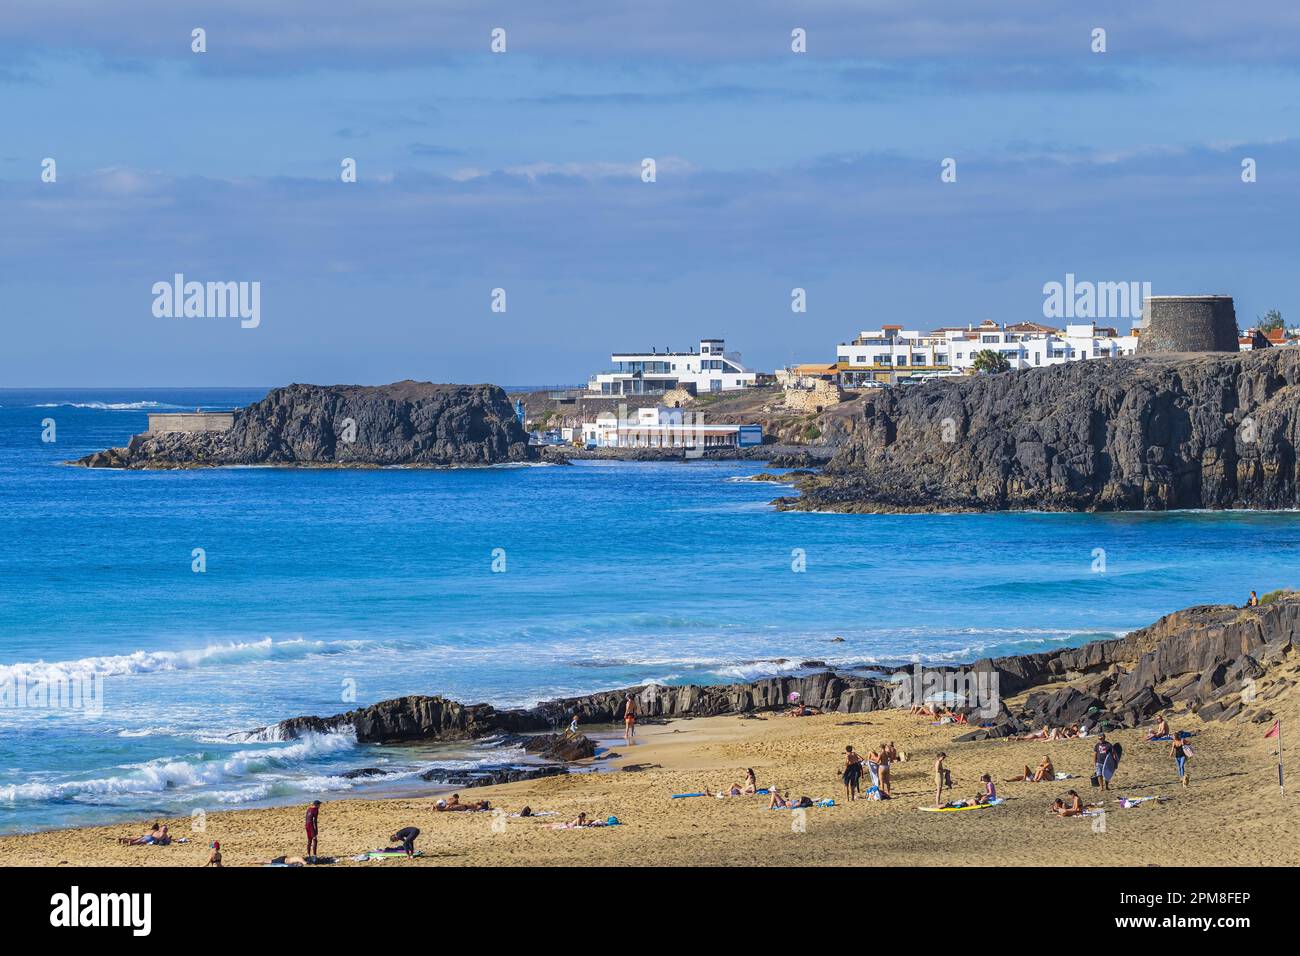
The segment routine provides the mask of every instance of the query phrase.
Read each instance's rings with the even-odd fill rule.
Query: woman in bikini
[[[882,799],[888,799],[891,795],[890,790],[891,786],[890,769],[891,764],[890,747],[889,743],[882,743],[878,752],[878,764],[879,794]]]

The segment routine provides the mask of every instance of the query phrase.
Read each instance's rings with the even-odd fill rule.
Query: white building
[[[892,382],[940,375],[969,374],[979,351],[991,350],[1005,355],[1012,370],[1062,364],[1066,362],[1133,354],[1138,346],[1135,334],[1120,336],[1117,330],[1088,323],[1070,324],[1063,330],[1036,323],[1004,325],[987,320],[978,326],[940,328],[925,334],[889,325],[877,331],[863,331],[852,343],[841,343],[836,352],[841,384],[852,387],[872,382]]]
[[[725,351],[724,339],[702,339],[698,351],[613,353],[611,359],[616,368],[592,375],[588,384],[588,393],[609,396],[642,395],[660,394],[679,387],[695,393],[717,392],[750,387],[756,383],[757,374],[741,364],[739,353]]]
[[[613,411],[599,414],[594,422],[583,424],[583,438],[587,446],[617,448],[689,448],[744,447],[762,444],[762,429],[761,425],[704,424],[699,413],[685,412],[679,408],[660,407],[641,407],[632,415],[622,417]]]

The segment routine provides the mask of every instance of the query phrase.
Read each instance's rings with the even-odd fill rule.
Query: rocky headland
[[[1078,511],[1198,509],[1279,509],[1300,507],[1300,389],[1300,349],[1276,348],[1235,354],[1160,354],[1073,362],[1055,366],[876,390],[863,401],[863,421],[848,437],[821,474],[800,481],[800,495],[776,500],[785,509],[855,512],[1039,510]]]
[[[448,385],[407,381],[381,386],[324,386],[297,384],[273,389],[260,401],[235,411],[233,426],[223,431],[145,433],[133,436],[125,447],[113,448],[84,457],[73,464],[99,468],[187,468],[238,465],[349,467],[485,465],[536,460],[536,456],[504,390],[495,385]]]
[[[1300,591],[1268,594],[1258,608],[1205,605],[1178,611],[1123,637],[1034,654],[978,660],[965,668],[941,667],[930,671],[995,697],[976,706],[953,708],[968,715],[971,738],[1002,737],[1036,728],[1085,722],[1105,728],[1133,728],[1162,712],[1191,712],[1206,720],[1263,722],[1273,716],[1266,702],[1293,682],[1278,665],[1293,665],[1300,632]],[[793,692],[803,705],[825,712],[860,714],[920,701],[906,689],[917,673],[901,668],[886,677],[852,675],[828,668],[811,673],[723,685],[640,686],[539,703],[535,707],[499,709],[487,704],[466,704],[436,696],[407,696],[327,717],[301,716],[247,732],[245,738],[284,740],[304,735],[352,730],[361,743],[391,744],[497,738],[520,744],[545,760],[572,761],[594,756],[595,748],[585,736],[556,733],[577,713],[581,726],[619,724],[627,695],[633,695],[642,720],[751,715],[785,710]]]

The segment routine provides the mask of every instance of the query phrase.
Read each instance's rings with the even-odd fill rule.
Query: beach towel
[[[1133,807],[1149,801],[1155,801],[1159,802],[1164,798],[1157,796],[1143,796],[1145,797],[1133,798],[1120,797],[1119,802],[1120,806],[1125,809]]]
[[[803,807],[802,809],[814,808],[830,808],[836,806],[835,800],[828,798],[816,801],[809,807]],[[768,809],[788,810],[793,809],[801,809],[801,808],[795,805],[780,807],[772,807],[770,805]]]
[[[987,803],[968,806],[956,807],[921,807],[916,809],[926,812],[956,812],[970,810],[981,810],[1000,805],[1004,802],[1002,798],[996,798]]]
[[[1071,774],[1062,772],[1055,772],[1055,780],[1062,780],[1073,779],[1076,775]]]
[[[361,860],[382,860],[406,858],[405,850],[397,849],[379,849],[371,851],[361,856]],[[414,854],[415,857],[423,856],[422,851],[417,850]]]

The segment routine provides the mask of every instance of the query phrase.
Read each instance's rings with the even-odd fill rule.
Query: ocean
[[[1292,513],[1052,514],[858,516],[775,512],[768,503],[787,488],[746,480],[763,468],[756,462],[617,463],[440,470],[299,470],[254,468],[129,473],[68,467],[62,462],[116,444],[145,429],[148,410],[234,407],[262,397],[263,389],[0,390],[0,833],[112,821],[424,786],[416,775],[431,764],[471,767],[510,756],[474,745],[375,749],[338,734],[275,743],[229,736],[297,714],[331,714],[401,694],[422,693],[508,705],[650,681],[669,683],[733,681],[800,671],[807,660],[858,668],[914,660],[953,661],[1046,649],[1117,635],[1191,603],[1243,602],[1249,592],[1294,585],[1300,574],[1300,515]],[[31,691],[72,677],[99,689],[91,707],[52,706]],[[379,783],[343,776],[362,766],[393,770]]]

